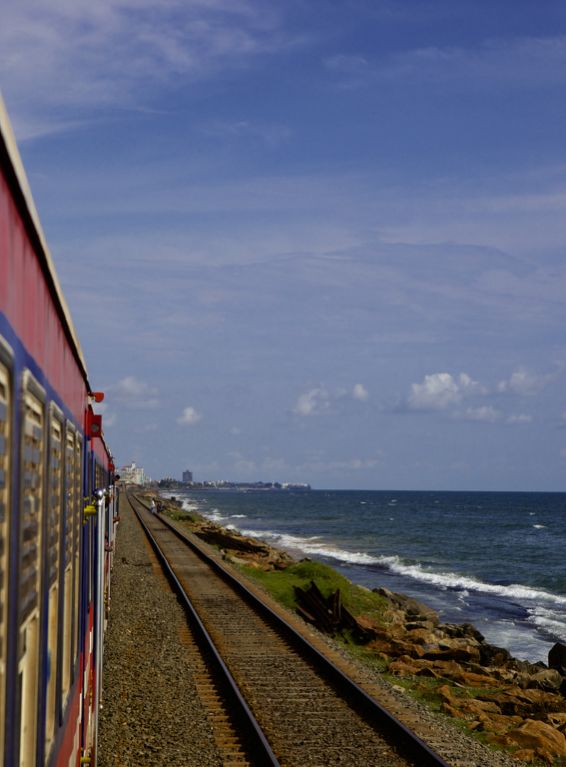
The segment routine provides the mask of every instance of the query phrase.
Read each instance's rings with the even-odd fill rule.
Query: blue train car
[[[0,759],[12,767],[96,764],[96,724],[100,693],[104,620],[108,608],[112,551],[117,514],[113,479],[114,465],[101,429],[101,417],[92,409],[102,396],[92,391],[80,345],[52,263],[4,106],[0,97]]]

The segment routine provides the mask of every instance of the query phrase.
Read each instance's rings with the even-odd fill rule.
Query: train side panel
[[[81,352],[45,243],[21,165],[0,99],[0,760],[15,767],[79,765],[82,759],[95,766],[97,717],[100,689],[103,630],[116,513],[111,474],[112,460],[101,433],[91,434],[90,387]]]

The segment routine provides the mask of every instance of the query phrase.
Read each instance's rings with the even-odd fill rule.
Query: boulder
[[[474,639],[478,642],[484,642],[484,636],[471,624],[466,623],[462,624],[439,624],[438,629],[446,635],[453,638],[469,638]]]
[[[455,676],[462,673],[463,670],[460,664],[453,660],[435,660],[433,661],[429,661],[431,667],[440,674],[445,677],[451,679]]]
[[[538,720],[528,719],[520,726],[508,732],[506,738],[510,744],[516,744],[522,748],[531,749],[535,751],[536,756],[551,763],[557,758],[566,756],[566,737],[560,732],[547,723]]]
[[[534,688],[549,691],[559,691],[563,681],[562,675],[556,669],[544,669],[531,674],[525,673],[518,674],[515,683],[518,686],[524,689]]]
[[[530,716],[555,712],[560,712],[564,710],[564,700],[561,695],[536,689],[524,690],[515,686],[509,686],[499,690],[480,692],[476,695],[480,699],[494,701],[501,708],[502,714],[511,715]]]
[[[504,667],[511,660],[511,656],[508,650],[486,643],[481,643],[479,649],[479,661],[481,665],[487,667],[491,666]]]
[[[511,717],[503,715],[499,713],[491,713],[481,712],[476,723],[475,729],[500,735],[507,733],[510,729],[518,727],[523,721],[522,717],[516,716]]]
[[[454,673],[450,675],[451,679],[458,684],[468,687],[478,688],[497,688],[499,685],[498,681],[493,677],[483,674],[479,674],[462,670],[458,673]]]
[[[472,662],[478,659],[479,655],[478,647],[474,645],[462,644],[455,644],[450,645],[444,643],[435,648],[431,648],[425,651],[423,655],[424,658],[436,661],[455,661],[459,663],[463,663]]]
[[[566,713],[556,712],[548,714],[547,719],[550,724],[556,729],[566,734]]]
[[[433,645],[437,643],[437,636],[428,628],[423,628],[419,626],[418,628],[407,629],[406,636],[407,641],[422,645]]]
[[[383,596],[396,607],[404,612],[413,622],[419,620],[427,620],[432,621],[435,625],[439,623],[439,618],[437,612],[431,608],[421,603],[417,600],[406,595],[393,592],[385,588],[377,588],[372,591]]]
[[[403,656],[389,664],[388,672],[400,676],[414,676],[418,674],[420,670],[419,666],[414,664],[409,656]]]
[[[560,642],[558,642],[553,645],[548,654],[548,664],[550,668],[558,671],[562,676],[566,676],[566,645]]]

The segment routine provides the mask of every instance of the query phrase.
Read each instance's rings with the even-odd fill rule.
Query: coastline
[[[380,588],[372,590],[381,601],[383,613],[381,620],[363,613],[354,616],[362,641],[357,640],[355,649],[343,628],[335,627],[333,640],[366,664],[381,671],[396,685],[401,686],[436,710],[463,723],[467,730],[489,744],[510,750],[515,757],[527,762],[540,758],[550,764],[557,758],[566,756],[566,647],[557,643],[547,664],[516,660],[506,649],[491,644],[470,624],[441,623],[436,612],[415,599]],[[274,573],[274,579],[286,571],[292,572],[300,562],[285,551],[212,522],[195,511],[182,511],[181,501],[169,500],[165,512],[191,527],[192,532],[221,551],[223,559],[266,588],[265,578],[258,578],[259,573]],[[364,587],[351,585],[355,588],[367,591]]]

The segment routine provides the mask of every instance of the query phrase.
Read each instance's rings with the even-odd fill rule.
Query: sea
[[[215,522],[288,551],[298,559],[306,557],[328,563],[352,581],[371,589],[382,587],[411,596],[437,610],[443,622],[473,624],[490,643],[506,648],[518,659],[547,662],[548,651],[556,641],[566,642],[566,493],[355,491],[314,490],[307,492],[215,491],[175,493],[186,509],[196,511]]]

